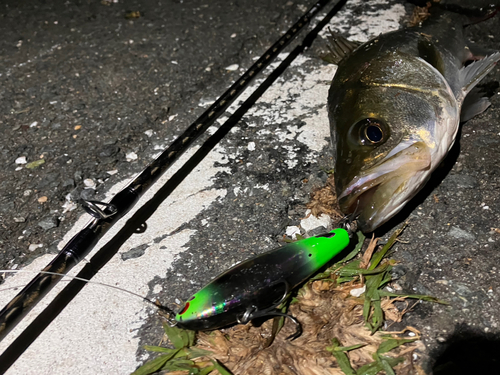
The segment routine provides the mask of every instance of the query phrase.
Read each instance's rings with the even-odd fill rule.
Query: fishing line
[[[161,307],[157,303],[141,295],[123,288],[113,285],[96,281],[94,281],[79,277],[55,272],[46,271],[24,270],[0,270],[0,273],[10,273],[14,274],[19,273],[38,273],[46,275],[59,276],[62,278],[60,281],[68,281],[75,280],[80,281],[94,285],[97,285],[114,289],[140,298],[144,301],[153,305],[157,307]],[[20,288],[26,285],[22,285],[20,286],[14,286],[6,288],[0,288],[0,292]],[[175,313],[167,308],[173,315]],[[71,280],[64,280],[65,277]]]

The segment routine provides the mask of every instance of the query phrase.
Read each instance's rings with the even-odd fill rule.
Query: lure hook
[[[296,339],[301,336],[302,332],[303,332],[301,323],[293,316],[289,314],[278,312],[280,311],[273,311],[275,312],[270,312],[264,316],[282,316],[286,318],[288,318],[294,323],[296,327],[296,331],[292,334],[287,337],[286,336],[286,340],[290,340],[292,341]]]
[[[258,308],[254,305],[248,307],[241,317],[237,317],[237,322],[240,324],[245,324],[254,319],[259,318],[275,316],[282,316],[291,319],[295,325],[296,329],[295,333],[287,337],[286,340],[294,340],[299,337],[302,333],[302,327],[299,321],[294,317],[290,315],[276,310],[286,299],[289,293],[290,289],[289,283],[285,280],[280,280],[273,285],[284,283],[285,287],[284,293],[282,297],[270,307],[261,311],[258,311]]]

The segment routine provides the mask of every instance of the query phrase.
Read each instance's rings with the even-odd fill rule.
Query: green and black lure
[[[180,312],[176,314],[175,319],[179,327],[192,330],[211,330],[237,323],[246,323],[254,319],[267,316],[280,315],[288,317],[294,321],[297,326],[297,332],[290,337],[297,338],[301,332],[299,321],[288,315],[282,313],[276,309],[286,298],[289,292],[306,280],[349,245],[349,236],[346,230],[339,228],[328,233],[312,237],[295,242],[254,257],[235,266],[221,274],[190,298]]]

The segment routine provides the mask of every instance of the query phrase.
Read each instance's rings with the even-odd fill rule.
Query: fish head
[[[358,227],[365,232],[371,232],[395,215],[424,185],[432,171],[446,154],[453,143],[459,123],[459,106],[448,84],[437,70],[421,59],[395,52],[387,56],[375,58],[369,62],[344,61],[333,80],[329,95],[329,111],[335,163],[334,174],[337,196],[342,212],[357,219]]]

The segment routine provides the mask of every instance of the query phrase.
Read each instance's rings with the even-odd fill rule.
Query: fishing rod
[[[268,66],[311,20],[330,0],[319,0],[275,43],[212,105],[182,134],[152,162],[127,186],[113,197],[109,203],[94,201],[83,201],[82,204],[86,212],[94,218],[78,233],[70,240],[53,260],[41,271],[65,274],[70,270],[91,251],[101,237],[135,205],[139,199],[158,179],[206,130],[248,86],[255,76]],[[54,287],[62,277],[57,275],[40,273],[13,299],[0,311],[0,341],[10,332],[39,301]]]
[[[208,138],[187,162],[155,193],[154,197],[143,206],[133,215],[113,238],[101,248],[76,276],[85,279],[91,279],[111,258],[117,250],[126,240],[137,227],[138,223],[145,223],[155,209],[206,156],[230,131],[241,119],[244,115],[297,57],[301,53],[312,44],[319,32],[343,6],[347,0],[339,0],[322,20],[306,35],[301,44],[294,48],[278,67],[274,70],[270,74],[216,132]],[[38,336],[75,296],[82,289],[84,284],[75,279],[59,293],[53,300],[10,345],[0,356],[0,374],[5,372]],[[162,310],[170,310],[169,314],[172,316],[176,314],[163,304]],[[351,229],[347,228],[350,234]]]

